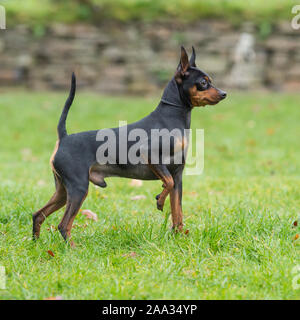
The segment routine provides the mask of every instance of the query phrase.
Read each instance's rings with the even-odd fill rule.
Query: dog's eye
[[[200,84],[202,87],[206,87],[207,83],[208,82],[204,79],[202,79],[200,80]]]
[[[201,79],[200,81],[196,83],[196,87],[198,91],[206,90],[208,83],[205,79]]]

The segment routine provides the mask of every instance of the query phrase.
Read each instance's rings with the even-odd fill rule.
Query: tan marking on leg
[[[40,227],[47,217],[65,205],[66,201],[66,192],[64,187],[60,181],[56,178],[57,182],[57,187],[56,191],[46,205],[42,208],[33,214],[33,234],[34,238],[38,238],[40,234]]]
[[[54,167],[53,162],[59,146],[59,140],[57,140],[55,146],[55,147],[52,154],[50,158],[50,165],[54,173],[58,176],[59,176],[59,175]]]
[[[180,231],[182,230],[183,226],[183,217],[182,208],[180,202],[180,198],[179,191],[176,189],[172,189],[170,193],[170,199],[171,209],[172,219],[173,229],[177,229]]]
[[[163,210],[164,204],[166,199],[170,192],[173,188],[174,184],[173,178],[171,177],[166,176],[163,181],[164,183],[164,188],[160,195],[158,201],[157,199],[157,203],[158,209]]]
[[[164,204],[165,200],[172,189],[173,189],[174,185],[174,181],[172,176],[170,175],[164,175],[157,171],[153,165],[149,164],[148,164],[150,168],[157,177],[163,182],[163,186],[164,188],[159,197],[157,201],[157,208],[162,211],[163,209]]]

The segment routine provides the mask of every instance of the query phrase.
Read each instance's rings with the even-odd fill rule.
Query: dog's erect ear
[[[182,45],[181,47],[181,51],[180,66],[182,74],[184,74],[187,70],[190,65],[189,62],[187,53],[184,47]]]
[[[192,45],[192,54],[189,62],[190,64],[190,66],[195,67],[196,67],[195,61],[196,59],[196,55],[194,47]]]
[[[184,47],[182,45],[181,48],[181,54],[180,61],[175,74],[175,79],[179,84],[182,83],[182,78],[187,75],[188,75],[187,71],[190,65],[187,53]]]

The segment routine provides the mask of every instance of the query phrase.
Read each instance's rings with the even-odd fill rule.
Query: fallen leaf
[[[293,239],[294,240],[300,239],[299,238],[299,234],[296,234]]]
[[[141,180],[136,179],[132,179],[129,184],[131,186],[137,187],[141,187],[143,185],[143,181]]]
[[[269,110],[270,109],[274,109],[273,110],[277,108],[277,106],[271,103],[268,105]]]
[[[267,131],[267,135],[273,135],[275,133],[275,129],[273,128],[268,128]]]
[[[256,141],[254,139],[250,139],[246,141],[246,144],[249,146],[256,146]]]
[[[55,257],[54,253],[50,250],[47,251],[47,252],[50,256]]]
[[[196,277],[197,275],[197,274],[194,270],[184,269],[183,271],[186,275]]]
[[[252,107],[252,111],[255,113],[257,113],[261,110],[261,106],[259,105],[255,105]]]
[[[252,128],[251,129],[255,127],[256,123],[254,120],[249,120],[247,123],[248,128]]]
[[[70,245],[72,248],[76,248],[76,243],[75,245],[74,241],[70,241]]]
[[[89,225],[86,223],[82,225],[77,223],[76,223],[74,223],[73,226],[73,228],[85,228]]]
[[[135,200],[146,199],[146,196],[144,195],[137,195],[132,197],[131,196],[131,200]]]
[[[42,105],[42,108],[45,109],[50,109],[51,107],[51,103],[49,101],[45,101]]]
[[[43,180],[38,180],[37,185],[40,186],[45,186],[46,184],[47,183]]]
[[[55,231],[58,229],[53,225],[52,225],[46,229],[48,230],[46,231]]]
[[[22,160],[25,161],[29,161],[33,162],[37,161],[37,159],[34,155],[33,157],[32,150],[29,148],[24,148],[19,152],[21,152]]]
[[[184,194],[192,197],[197,197],[200,195],[195,191],[188,191],[190,192],[186,191],[185,190]]]
[[[224,194],[223,193],[223,191],[210,190],[208,193],[210,195],[215,195],[213,194],[218,195]]]
[[[62,296],[56,296],[54,297],[50,297],[42,299],[44,300],[63,300]]]
[[[123,254],[122,257],[128,257],[126,258],[131,257],[132,257],[132,258],[137,256],[136,252],[129,252],[131,253]]]
[[[90,210],[83,210],[80,212],[88,218],[86,219],[91,219],[95,221],[98,221],[98,217],[96,213],[95,213]]]
[[[224,114],[217,114],[212,117],[216,120],[224,120],[225,116]]]
[[[189,233],[189,230],[188,229],[183,233],[186,235],[190,234]]]
[[[22,156],[27,157],[32,155],[32,150],[29,148],[23,148],[21,151]]]
[[[222,145],[218,146],[215,148],[220,152],[224,153],[228,151],[228,148],[226,146]]]
[[[297,220],[293,222],[293,226],[296,227],[298,226],[298,221]]]

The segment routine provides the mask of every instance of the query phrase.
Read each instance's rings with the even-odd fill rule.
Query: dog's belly
[[[158,180],[157,176],[155,175],[147,165],[143,164],[132,165],[110,164],[101,165],[97,163],[93,165],[90,169],[90,180],[94,183],[96,182],[92,180],[103,180],[107,177],[119,177],[136,179],[145,180]]]

